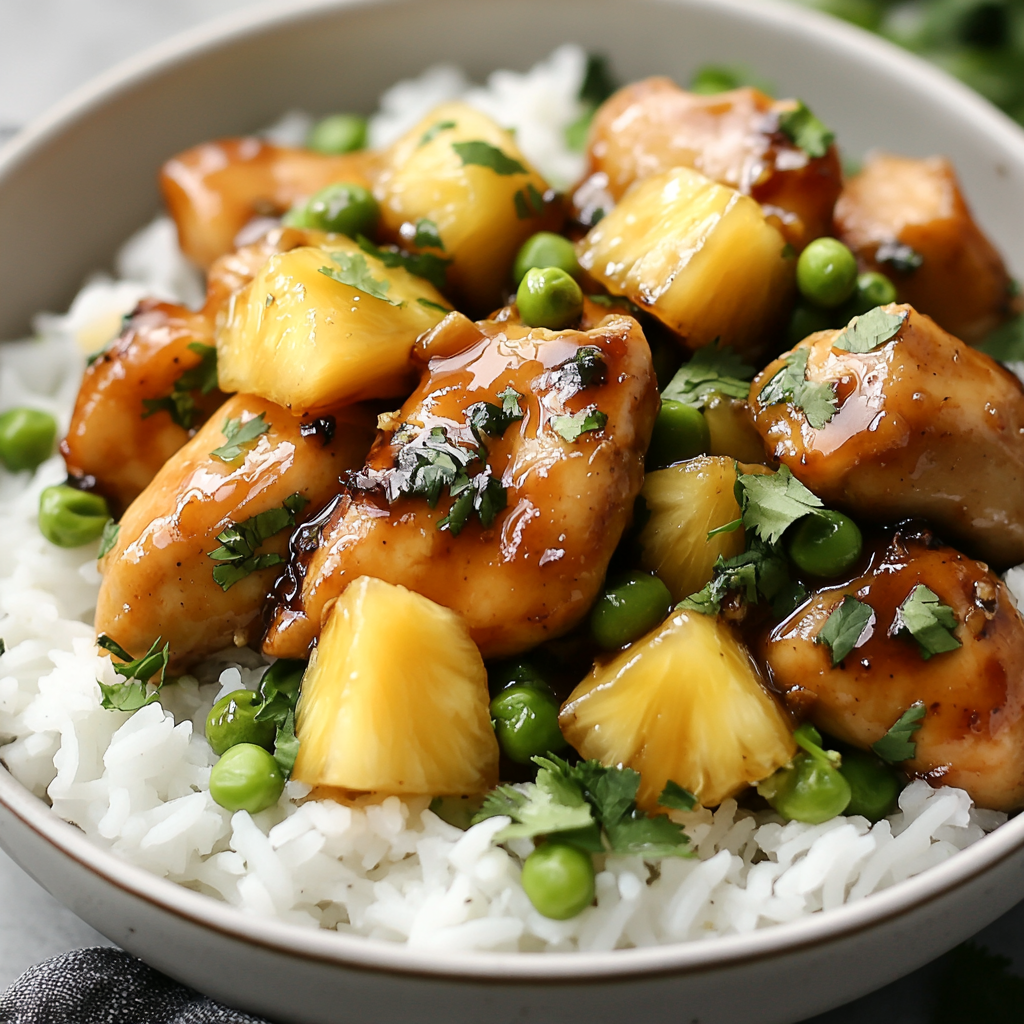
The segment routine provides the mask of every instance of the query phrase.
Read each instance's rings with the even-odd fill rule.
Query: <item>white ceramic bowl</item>
[[[777,84],[781,94],[805,97],[855,157],[874,145],[913,155],[943,153],[953,158],[977,214],[1019,275],[1024,269],[1024,132],[969,91],[930,67],[855,29],[799,9],[756,0],[322,0],[281,5],[227,19],[149,52],[92,84],[13,140],[0,154],[0,338],[21,336],[35,310],[63,308],[87,273],[106,262],[121,241],[156,212],[156,170],[166,157],[201,140],[265,126],[286,110],[370,109],[385,86],[441,60],[456,61],[478,78],[497,67],[525,68],[567,40],[608,53],[624,81],[663,72],[683,82],[704,62],[747,63]],[[100,850],[0,770],[0,844],[47,889],[105,935],[166,973],[233,1005],[286,1021],[449,1024],[535,1020],[551,1024],[618,1024],[623,1021],[767,1024],[797,1020],[863,994],[919,966],[977,931],[1024,896],[1024,814],[937,868],[856,904],[749,935],[609,954],[439,954],[256,919],[131,866]]]

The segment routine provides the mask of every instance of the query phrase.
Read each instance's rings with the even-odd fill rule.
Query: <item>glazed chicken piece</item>
[[[170,644],[172,668],[180,670],[218,650],[257,639],[262,630],[261,613],[295,523],[309,517],[336,493],[339,474],[361,465],[374,436],[373,417],[359,406],[342,410],[335,419],[304,423],[282,408],[248,395],[232,396],[196,436],[170,459],[122,517],[114,546],[100,562],[103,578],[95,619],[96,632],[109,635],[134,656],[142,655],[157,638]],[[228,420],[242,427],[260,416],[266,431],[239,445],[236,453],[222,450],[229,440]]]
[[[181,249],[200,266],[207,269],[216,258],[232,250],[239,231],[255,217],[279,217],[296,202],[335,182],[352,182],[370,189],[377,156],[369,151],[333,156],[323,155],[310,150],[276,146],[255,138],[239,138],[201,144],[171,159],[161,169],[160,184],[167,207],[177,225]]]
[[[585,223],[590,223],[594,209],[616,203],[633,183],[678,166],[690,167],[757,200],[773,218],[788,241],[799,249],[820,235],[831,233],[832,211],[842,185],[841,165],[834,145],[821,157],[811,158],[779,130],[779,116],[797,107],[793,100],[776,101],[752,87],[709,96],[687,93],[667,78],[655,77],[624,87],[607,100],[597,112],[589,136],[587,177],[575,193],[574,204]]]
[[[922,517],[969,552],[1002,569],[1024,560],[1024,389],[1017,378],[986,355],[963,344],[910,306],[893,304],[882,308],[890,326],[881,331],[888,339],[867,352],[847,351],[843,331],[820,331],[765,368],[751,386],[751,403],[755,424],[771,457],[782,462],[830,507],[839,507],[860,518],[891,522],[910,517]],[[797,366],[807,350],[805,381],[830,385],[837,404],[834,414],[818,428],[812,425],[805,410],[790,401],[763,402],[762,390],[773,398],[789,361]],[[856,322],[882,322],[874,312]]]
[[[939,157],[916,159],[880,154],[868,159],[862,171],[847,182],[834,210],[838,236],[857,256],[862,269],[881,271],[895,282],[900,300],[933,317],[943,328],[972,345],[978,342],[1015,312],[1012,283],[999,254],[975,222],[961,192],[954,169],[948,161]]]
[[[1024,622],[1004,584],[984,566],[949,548],[936,545],[927,533],[896,537],[874,553],[867,571],[850,582],[819,591],[771,633],[763,652],[774,683],[791,709],[834,737],[865,749],[882,738],[910,707],[920,701],[927,711],[913,737],[917,753],[898,766],[935,784],[964,788],[980,806],[1009,811],[1024,806]],[[920,584],[928,588],[956,615],[952,634],[962,646],[924,659],[914,636],[902,628],[896,612]],[[847,594],[853,596],[873,613],[855,648],[835,667],[829,644],[821,641],[821,629]]]
[[[419,357],[428,366],[423,381],[397,414],[390,414],[362,473],[355,475],[335,506],[293,540],[292,579],[285,578],[263,650],[276,656],[305,657],[332,601],[359,576],[371,576],[409,588],[460,613],[485,658],[520,652],[572,628],[591,607],[642,484],[644,460],[659,402],[648,345],[636,321],[624,315],[609,315],[590,331],[529,329],[505,319],[474,323],[454,312],[417,342]],[[471,482],[457,508],[441,483],[435,507],[423,495],[437,466],[444,463],[441,445],[454,446]],[[461,531],[441,525],[453,510],[455,519],[466,513]],[[465,507],[474,495],[481,506],[479,515]],[[500,421],[503,410],[523,418]],[[492,420],[474,432],[468,421],[482,422]]]
[[[136,308],[120,337],[85,370],[67,436],[60,446],[70,476],[94,480],[96,490],[106,496],[117,514],[139,495],[167,459],[179,449],[226,397],[216,389],[216,353],[210,320],[183,307],[147,299]]]

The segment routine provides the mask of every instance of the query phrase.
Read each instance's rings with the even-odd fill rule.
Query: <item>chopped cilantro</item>
[[[514,196],[514,204],[518,220],[524,220],[543,215],[545,206],[544,197],[531,181],[521,190],[516,192]]]
[[[811,382],[806,379],[806,371],[810,350],[806,347],[799,347],[781,358],[784,365],[765,383],[756,397],[759,404],[764,407],[786,402],[803,411],[810,425],[816,429],[822,428],[834,416],[837,409],[837,400],[831,384]]]
[[[825,126],[807,107],[802,101],[798,101],[797,107],[780,115],[778,124],[779,130],[811,158],[824,157],[834,140],[834,133]]]
[[[737,471],[736,489],[738,502],[741,506],[743,526],[769,544],[777,544],[788,527],[798,520],[824,507],[822,501],[793,476],[788,466],[782,465],[776,474],[747,474]]]
[[[582,153],[585,149],[590,127],[596,112],[596,108],[586,107],[578,118],[567,126],[564,131],[564,138],[567,148],[573,152]]]
[[[453,129],[457,126],[455,121],[449,120],[437,122],[427,129],[421,137],[417,148],[421,147],[427,144],[437,137],[441,132]]]
[[[412,243],[418,247],[436,248],[444,251],[445,247],[441,238],[437,224],[429,218],[421,217],[415,223],[415,232]]]
[[[902,311],[897,314],[888,313],[880,307],[875,308],[854,318],[850,323],[837,337],[833,343],[833,348],[860,354],[867,353],[892,339],[899,332],[907,317],[907,311]]]
[[[116,544],[119,532],[120,526],[115,520],[111,518],[105,524],[101,535],[99,548],[97,555],[97,559],[103,558]]]
[[[502,407],[503,413],[511,420],[518,420],[522,419],[524,415],[520,403],[523,395],[518,392],[509,384],[503,391],[498,393],[497,397],[502,400]]]
[[[695,795],[672,780],[668,780],[658,800],[658,804],[663,807],[684,811],[689,811],[693,809],[697,802]]]
[[[609,309],[625,309],[628,313],[634,317],[639,315],[643,312],[640,307],[628,299],[624,297],[601,294],[587,295],[588,300]]]
[[[491,526],[497,514],[507,506],[507,492],[498,479],[492,478],[489,467],[485,467],[484,471],[472,477],[462,473],[449,488],[451,496],[455,499],[449,513],[437,523],[437,529],[449,531],[452,536],[458,536],[473,512],[476,512],[481,524],[486,528]]]
[[[226,591],[253,572],[283,563],[282,555],[274,553],[259,554],[258,550],[264,542],[287,528],[296,525],[296,516],[308,503],[307,499],[297,492],[284,500],[282,507],[267,510],[227,528],[216,537],[221,546],[208,553],[209,557],[220,564],[213,569],[213,580]]]
[[[573,357],[556,368],[548,380],[552,386],[574,393],[593,384],[600,384],[605,380],[606,366],[602,352],[597,348],[586,346],[577,350]]]
[[[337,267],[320,267],[319,272],[342,284],[350,286],[363,293],[394,306],[401,308],[405,302],[391,300],[387,295],[391,282],[387,280],[378,280],[373,277],[363,255],[341,252],[333,252],[329,255]],[[376,256],[377,252],[371,253]]]
[[[225,437],[225,444],[212,451],[210,455],[226,463],[230,463],[242,455],[247,445],[251,444],[259,437],[271,429],[272,424],[266,422],[264,418],[265,414],[261,413],[243,423],[240,419],[229,419],[225,421],[222,431]]]
[[[452,310],[440,304],[424,298],[418,298],[417,302],[425,308],[435,310],[447,314],[453,311]]]
[[[279,725],[275,737],[273,755],[286,778],[291,774],[299,749],[300,744],[295,732],[295,715],[294,710],[289,710],[283,724]]]
[[[524,415],[520,407],[519,401],[523,396],[510,386],[497,396],[502,399],[502,406],[487,402],[474,403],[465,410],[466,419],[478,441],[483,444],[483,434],[496,438],[502,437],[511,423],[522,419]]]
[[[898,272],[908,274],[918,269],[924,262],[923,256],[911,247],[897,242],[887,242],[880,245],[876,251],[875,256],[876,262],[886,265]]]
[[[712,95],[747,86],[752,86],[769,95],[775,95],[775,84],[757,76],[747,65],[705,65],[698,69],[690,81],[689,90],[700,95]]]
[[[739,592],[747,603],[757,603],[761,596],[774,603],[781,596],[787,596],[792,603],[799,594],[788,595],[791,584],[787,560],[777,546],[766,544],[754,535],[748,542],[747,550],[729,559],[719,556],[714,566],[712,580],[699,591],[680,602],[678,608],[708,615],[717,615],[726,596],[731,592]],[[779,614],[790,609],[780,609]]]
[[[388,249],[380,248],[360,234],[356,240],[362,250],[390,268],[402,267],[410,273],[426,280],[439,290],[445,288],[447,269],[452,260],[429,253],[405,254],[396,249]],[[382,291],[387,291],[390,282],[381,282]],[[405,303],[390,303],[401,306]]]
[[[193,342],[186,347],[200,356],[200,363],[185,371],[178,377],[169,395],[156,399],[142,398],[143,410],[142,419],[147,418],[161,411],[166,411],[174,423],[186,430],[191,430],[200,413],[192,393],[198,391],[204,395],[210,393],[217,385],[217,351],[215,347]]]
[[[254,720],[273,722],[276,727],[274,756],[286,777],[291,773],[299,747],[294,728],[294,711],[298,699],[301,682],[307,663],[299,660],[280,659],[264,674],[259,687],[260,702],[255,709]]]
[[[525,167],[518,161],[508,156],[500,149],[482,140],[476,140],[452,143],[452,147],[460,158],[463,166],[479,166],[490,169],[500,176],[508,176],[528,173]]]
[[[935,655],[959,649],[962,645],[953,632],[958,623],[956,613],[948,606],[927,586],[918,583],[899,607],[889,635],[908,635],[916,641],[923,659],[927,660]]]
[[[607,414],[592,406],[575,414],[556,416],[551,419],[552,428],[565,440],[571,443],[576,441],[582,434],[603,429],[608,419]]]
[[[477,458],[477,453],[468,447],[450,442],[443,427],[434,427],[426,434],[402,444],[396,456],[394,469],[387,478],[386,495],[390,504],[402,496],[425,498],[431,508],[435,507],[444,487],[452,485],[467,466]]]
[[[718,340],[697,350],[690,361],[682,366],[662,392],[662,399],[678,401],[701,409],[713,394],[718,393],[733,398],[747,398],[750,388],[750,381],[754,374],[754,368],[744,363],[731,346],[719,347]]]
[[[6,653],[6,645],[4,640],[0,637],[0,656]]]
[[[815,642],[825,644],[830,648],[832,665],[839,665],[866,637],[875,620],[874,610],[868,605],[847,594],[840,603],[833,607],[827,620],[815,638]]]
[[[882,738],[872,744],[871,749],[881,758],[890,763],[897,763],[913,758],[916,754],[916,742],[910,738],[922,724],[927,712],[926,705],[918,700],[903,712]]]
[[[1009,362],[1024,362],[1024,316],[1017,316],[992,332],[976,347],[992,358],[1004,363]]]
[[[97,680],[102,695],[101,706],[106,709],[133,712],[157,700],[159,689],[163,686],[170,657],[169,642],[160,647],[160,636],[155,640],[145,655],[135,659],[109,636],[101,634],[97,639],[97,645],[121,660],[123,664],[112,662],[116,673],[124,678],[126,682],[109,685]],[[159,677],[152,691],[147,688],[147,683],[158,673]]]
[[[577,98],[582,104],[597,107],[610,97],[618,89],[618,84],[610,66],[609,60],[605,55],[597,53],[588,53],[586,67],[584,75]]]

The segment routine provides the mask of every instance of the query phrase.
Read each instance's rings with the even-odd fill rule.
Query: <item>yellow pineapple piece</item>
[[[599,663],[571,695],[559,714],[563,735],[584,758],[632,768],[642,775],[637,804],[652,811],[667,782],[672,780],[694,793],[702,805],[711,807],[764,778],[789,761],[796,751],[786,716],[764,686],[749,653],[725,622],[693,612],[677,611],[659,628],[606,662]]]
[[[485,313],[503,302],[502,286],[510,282],[512,263],[521,244],[539,229],[558,226],[554,207],[541,201],[549,186],[521,153],[511,134],[479,111],[455,101],[438,107],[389,149],[375,191],[382,209],[382,226],[406,246],[416,250],[416,223],[425,218],[435,225],[444,250],[422,244],[417,248],[450,258],[447,283],[472,311]]]
[[[682,337],[688,347],[695,350],[719,338],[722,344],[735,346],[742,354],[762,350],[786,321],[795,287],[795,258],[780,232],[768,222],[758,202],[689,168],[680,167],[651,177],[633,186],[613,209],[576,246],[580,264],[614,295],[623,295],[647,310]]]
[[[302,414],[315,415],[362,399],[404,396],[416,380],[410,356],[415,339],[442,319],[450,306],[431,284],[400,267],[391,269],[347,238],[333,235],[322,247],[305,246],[272,256],[248,286],[241,290],[232,302],[226,323],[217,340],[219,388],[259,396]],[[353,284],[344,283],[321,271],[325,268]]]
[[[763,463],[768,461],[761,436],[754,425],[748,403],[744,400],[717,394],[709,399],[703,411],[710,433],[710,454],[725,456],[747,463]]]
[[[712,577],[714,565],[719,556],[729,559],[743,552],[745,541],[743,527],[708,538],[707,533],[740,518],[741,512],[734,493],[736,479],[735,460],[726,457],[702,456],[646,475],[642,491],[650,516],[639,537],[643,567],[659,576],[669,588],[674,600],[679,601],[700,590]],[[743,473],[769,473],[766,467],[741,464]]]
[[[490,721],[486,669],[461,617],[411,590],[362,576],[349,585],[331,609],[303,681],[296,719],[300,748],[291,777],[310,785],[389,794],[457,795],[482,793],[497,784],[499,749]]]

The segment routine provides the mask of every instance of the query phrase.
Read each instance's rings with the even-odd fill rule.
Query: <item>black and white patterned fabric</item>
[[[269,1024],[261,1019],[223,1006],[196,992],[173,981],[120,949],[94,947],[67,952],[30,968],[0,997],[0,1024]]]

